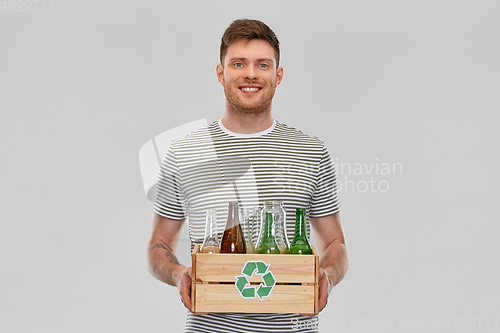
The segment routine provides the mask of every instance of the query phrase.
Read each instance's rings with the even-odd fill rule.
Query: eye
[[[234,63],[234,67],[243,67],[243,64],[241,63]]]
[[[262,68],[268,68],[268,65],[266,64],[260,64],[259,67]]]

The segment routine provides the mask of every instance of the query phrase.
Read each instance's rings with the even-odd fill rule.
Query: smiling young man
[[[219,63],[216,68],[217,78],[224,88],[226,106],[223,118],[180,139],[174,140],[162,163],[159,175],[157,199],[154,206],[153,229],[148,252],[150,272],[161,281],[178,287],[182,302],[187,309],[191,310],[191,268],[179,264],[175,254],[183,222],[188,221],[191,246],[204,240],[205,210],[216,207],[219,236],[222,232],[227,215],[227,202],[236,200],[245,208],[257,207],[267,200],[281,200],[285,203],[287,236],[291,239],[294,233],[295,208],[305,208],[316,239],[320,260],[319,306],[321,311],[326,305],[329,292],[346,274],[348,264],[347,253],[341,221],[335,171],[329,152],[321,140],[274,120],[271,113],[272,100],[276,89],[283,79],[283,70],[279,65],[279,43],[273,31],[265,24],[256,20],[237,20],[231,24],[222,37]],[[258,314],[216,313],[196,315],[189,312],[185,332],[318,332],[318,316],[309,317],[298,314]]]
[[[226,111],[222,123],[226,128],[236,133],[246,134],[260,132],[272,126],[273,120],[271,113],[271,107],[276,87],[280,84],[283,77],[283,68],[278,66],[278,60],[275,50],[268,41],[260,39],[237,39],[231,43],[229,47],[221,50],[221,63],[217,65],[216,71],[219,82],[223,85],[226,98]]]

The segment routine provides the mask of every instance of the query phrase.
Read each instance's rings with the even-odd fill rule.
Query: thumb
[[[185,279],[185,275],[186,275],[191,279],[192,270],[191,267],[186,267],[177,273],[176,280],[176,284],[177,288],[181,289],[181,285],[183,280]]]
[[[327,287],[328,294],[330,294],[331,291],[333,287],[331,279],[326,271],[322,268],[320,268],[320,280],[326,277]]]

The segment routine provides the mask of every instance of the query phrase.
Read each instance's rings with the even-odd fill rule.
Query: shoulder
[[[223,134],[218,125],[216,120],[209,125],[202,127],[193,131],[187,135],[182,138],[179,138],[172,141],[172,145],[174,149],[177,148],[190,147],[212,143],[215,137]]]
[[[280,122],[276,120],[276,125],[275,130],[271,133],[282,140],[293,141],[301,144],[318,147],[324,148],[325,146],[322,140],[315,136],[311,136],[296,128]]]

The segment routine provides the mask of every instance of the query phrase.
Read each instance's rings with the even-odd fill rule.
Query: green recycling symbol
[[[245,265],[241,272],[244,275],[240,276],[235,276],[236,280],[235,284],[236,288],[242,297],[246,299],[258,297],[262,302],[263,298],[264,298],[269,296],[275,285],[276,281],[272,273],[269,269],[270,265],[269,265],[262,261],[248,261]],[[251,278],[254,274],[261,275],[262,281],[256,291],[256,286],[251,286],[248,278]]]

